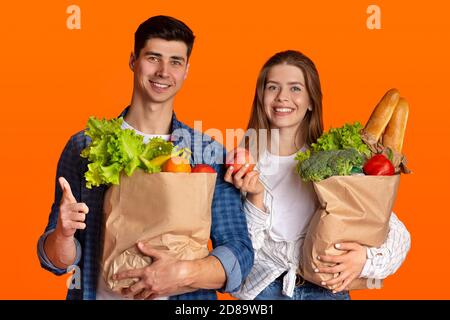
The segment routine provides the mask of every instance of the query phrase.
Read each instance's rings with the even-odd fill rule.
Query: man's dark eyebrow
[[[151,51],[147,51],[146,53],[145,51],[145,56],[151,56],[162,57],[162,54],[155,52]],[[183,57],[179,56],[171,56],[170,59],[173,60],[181,61],[185,62],[187,60]]]
[[[162,54],[155,52],[150,51],[146,51],[145,54],[145,56],[153,56],[162,57]]]
[[[170,59],[175,60],[181,61],[185,62],[185,58],[180,56],[171,56]]]

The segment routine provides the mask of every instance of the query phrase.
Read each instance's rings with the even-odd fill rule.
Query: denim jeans
[[[283,285],[282,281],[277,279],[267,286],[254,300],[350,300],[350,297],[348,291],[344,291],[334,294],[331,291],[306,281],[303,285],[295,287],[292,299],[287,296],[283,295],[282,290]]]

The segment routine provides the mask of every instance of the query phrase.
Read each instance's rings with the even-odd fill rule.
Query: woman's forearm
[[[247,199],[256,207],[262,211],[265,212],[266,210],[264,205],[263,192],[262,193],[254,194],[247,194]]]

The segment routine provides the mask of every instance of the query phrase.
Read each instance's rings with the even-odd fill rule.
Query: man
[[[142,23],[135,33],[134,53],[130,57],[129,65],[134,74],[134,84],[131,104],[121,113],[126,127],[132,128],[147,138],[157,135],[172,140],[175,144],[193,147],[192,163],[209,163],[218,173],[212,205],[211,238],[214,250],[206,258],[190,261],[180,261],[160,251],[141,245],[137,246],[143,253],[153,258],[154,262],[148,267],[118,274],[118,278],[138,278],[139,282],[122,292],[124,296],[142,299],[165,297],[172,299],[216,299],[216,289],[226,292],[236,291],[251,269],[253,262],[253,251],[240,201],[240,194],[234,187],[223,180],[224,170],[221,164],[225,156],[223,147],[206,136],[201,135],[177,120],[173,111],[173,101],[187,76],[194,37],[193,33],[182,21],[166,16],[155,16]],[[111,298],[99,274],[102,245],[101,237],[103,225],[102,216],[103,198],[106,187],[87,189],[84,174],[87,170],[87,160],[80,157],[80,153],[91,142],[82,131],[71,137],[62,154],[58,164],[55,198],[46,230],[38,241],[38,254],[42,267],[58,275],[64,274],[73,265],[79,266],[81,273],[81,288],[69,289],[67,299],[84,299]],[[204,156],[204,149],[212,150],[211,156]]]

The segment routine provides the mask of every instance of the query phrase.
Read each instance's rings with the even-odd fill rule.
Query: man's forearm
[[[52,264],[56,267],[61,269],[65,269],[74,263],[76,258],[76,246],[73,237],[64,237],[60,236],[54,231],[48,235],[46,240],[44,244],[44,249],[45,253]]]
[[[190,261],[186,261],[188,265],[186,277],[186,282],[185,286],[198,289],[219,289],[225,286],[226,278],[226,274],[224,268],[221,263],[219,259],[214,256],[208,256],[208,257],[201,259]]]

